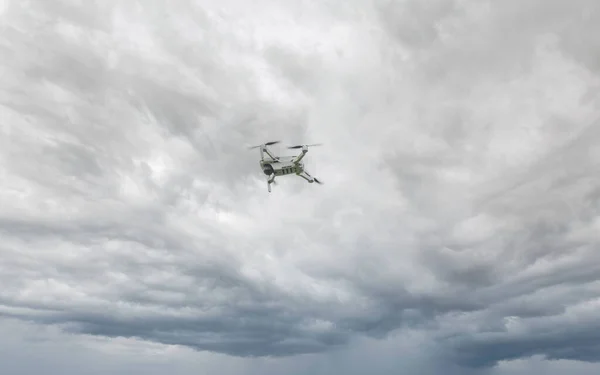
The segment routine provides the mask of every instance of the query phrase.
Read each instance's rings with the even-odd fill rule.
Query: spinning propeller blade
[[[280,143],[280,141],[273,141],[265,143],[264,146],[267,146],[268,146]],[[249,147],[249,149],[253,149],[257,148],[262,147],[263,145],[255,145],[257,146],[253,146]]]
[[[324,183],[316,178],[313,178],[316,183],[317,181],[317,183],[322,185]]]
[[[299,145],[293,146],[288,147],[288,149],[297,149],[301,148],[305,146],[310,147],[319,146],[323,145],[320,143],[316,143],[318,144]]]

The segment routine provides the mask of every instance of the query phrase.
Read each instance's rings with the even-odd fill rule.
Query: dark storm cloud
[[[542,354],[550,360],[564,359],[598,363],[599,359],[600,347],[598,343],[600,336],[594,333],[598,328],[596,325],[591,327],[581,327],[582,332],[574,332],[573,328],[557,332],[537,332],[535,338],[527,337],[496,339],[490,337],[482,342],[474,342],[457,348],[457,362],[472,367],[488,367],[496,364],[498,360],[510,360]]]
[[[122,337],[244,357],[273,357],[301,373],[305,360],[281,357],[323,352],[319,369],[350,373],[370,367],[384,373],[402,366],[432,372],[464,365],[479,374],[504,361],[533,356],[594,362],[600,357],[593,302],[598,298],[599,191],[598,78],[595,17],[600,8],[595,1],[535,1],[519,2],[451,1],[417,2],[355,1],[308,4],[261,2],[257,5],[230,0],[215,5],[209,1],[103,3],[83,6],[64,1],[11,2],[2,14],[1,114],[0,256],[0,315],[56,327],[80,337]],[[316,186],[284,179],[268,197],[256,156],[245,147],[269,140],[327,144],[309,153],[307,164],[327,185]],[[351,365],[332,366],[322,362],[332,358]],[[418,344],[401,336],[412,332],[419,337]],[[410,354],[396,361],[396,347]]]

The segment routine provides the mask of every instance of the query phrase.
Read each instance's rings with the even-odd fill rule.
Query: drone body
[[[309,145],[304,145],[289,147],[291,149],[302,149],[301,153],[296,156],[275,156],[268,150],[268,146],[279,143],[279,141],[272,142],[268,142],[262,145],[251,147],[251,149],[256,148],[260,148],[260,159],[259,163],[263,173],[267,176],[268,190],[271,193],[271,184],[275,182],[276,177],[294,174],[301,177],[310,183],[316,182],[320,184],[322,183],[316,178],[311,176],[305,169],[302,160],[308,151],[308,146],[315,146],[319,144]]]

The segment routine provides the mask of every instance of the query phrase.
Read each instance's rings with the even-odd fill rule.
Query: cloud
[[[294,356],[315,355],[322,370],[335,351],[346,350],[341,358],[378,358],[390,368],[435,362],[428,371],[455,366],[506,369],[504,362],[539,355],[552,359],[596,362],[599,357],[595,310],[598,297],[598,160],[598,57],[594,17],[600,10],[595,1],[474,2],[363,1],[302,3],[220,1],[114,2],[83,6],[67,1],[9,2],[0,15],[3,29],[0,104],[1,125],[0,250],[0,315],[87,336],[121,337],[242,357],[275,357],[292,367],[302,365]],[[309,171],[326,182],[323,186],[308,185],[301,179],[281,179],[270,195],[251,146],[271,139],[291,144],[323,142],[326,146],[312,149],[306,159]],[[413,357],[397,362],[372,355],[379,344],[387,347],[386,356],[401,347]],[[414,331],[430,352],[423,356],[406,341],[388,338]]]

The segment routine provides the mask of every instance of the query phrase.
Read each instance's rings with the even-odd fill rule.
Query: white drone
[[[311,176],[305,169],[302,160],[308,151],[308,147],[317,146],[321,144],[302,145],[287,147],[290,149],[302,149],[301,153],[296,156],[274,156],[266,147],[279,143],[281,141],[272,141],[261,145],[249,147],[251,149],[260,148],[260,154],[261,158],[259,163],[263,173],[267,176],[268,190],[271,193],[271,184],[276,182],[274,177],[295,174],[301,177],[310,183],[316,182],[319,184],[323,183],[316,178]]]

